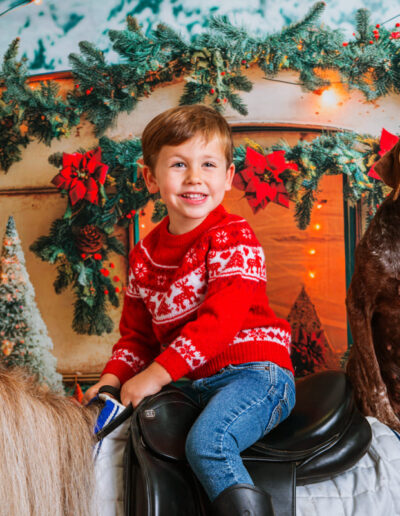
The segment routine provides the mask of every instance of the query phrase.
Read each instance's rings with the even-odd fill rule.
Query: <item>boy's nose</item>
[[[188,168],[186,176],[186,182],[191,183],[201,183],[201,171],[194,167],[192,168]]]

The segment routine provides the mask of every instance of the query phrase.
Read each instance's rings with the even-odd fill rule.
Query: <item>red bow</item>
[[[74,205],[80,200],[85,199],[92,203],[98,204],[99,198],[98,199],[99,190],[98,183],[102,185],[104,184],[107,172],[109,167],[101,162],[101,149],[100,147],[95,150],[86,152],[85,154],[76,153],[70,154],[63,153],[63,169],[52,179],[52,183],[58,188],[68,190],[72,205]]]
[[[386,152],[391,150],[398,141],[399,139],[397,136],[389,132],[383,128],[382,131],[380,141],[380,149],[378,153],[381,158]],[[376,179],[381,180],[380,176],[376,172],[373,165],[369,171],[368,176]]]
[[[269,202],[273,202],[289,208],[289,196],[280,177],[281,173],[288,168],[298,170],[297,164],[285,161],[285,151],[276,151],[265,156],[250,147],[247,147],[245,161],[247,167],[237,172],[234,177],[233,184],[237,188],[246,192],[246,196],[251,207],[256,214],[259,209],[264,208]],[[265,176],[267,170],[274,177],[267,182],[260,179]]]

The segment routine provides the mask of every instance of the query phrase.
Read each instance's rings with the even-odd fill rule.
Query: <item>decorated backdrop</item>
[[[301,350],[314,348],[317,367],[339,362],[348,345],[344,301],[346,286],[346,209],[362,201],[368,219],[388,192],[374,172],[373,165],[380,155],[397,141],[398,121],[394,115],[400,83],[398,53],[400,38],[396,20],[373,24],[368,10],[359,10],[354,19],[354,32],[346,39],[343,33],[320,24],[325,4],[316,3],[305,17],[277,32],[255,35],[219,16],[209,20],[210,30],[188,40],[165,24],[146,34],[136,18],[128,17],[126,29],[109,31],[109,37],[121,63],[109,61],[107,54],[90,42],[80,42],[80,52],[70,56],[73,74],[58,74],[49,82],[29,79],[26,65],[19,55],[19,40],[12,42],[5,54],[2,75],[0,163],[5,173],[1,177],[2,211],[13,212],[26,229],[23,242],[35,269],[42,307],[55,341],[61,371],[68,373],[99,371],[117,337],[116,325],[126,281],[126,258],[129,248],[166,214],[162,203],[146,191],[140,173],[140,134],[145,124],[160,111],[178,103],[205,102],[224,112],[235,133],[235,188],[226,200],[227,208],[244,215],[254,227],[266,251],[269,277],[268,290],[273,307],[280,316],[291,318],[300,368],[310,370],[310,361]],[[313,313],[313,325],[305,324],[305,314]],[[32,252],[44,262],[39,266]],[[61,296],[48,295],[51,288]]]

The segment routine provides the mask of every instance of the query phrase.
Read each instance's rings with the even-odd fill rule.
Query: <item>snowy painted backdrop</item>
[[[270,33],[280,30],[283,26],[302,18],[316,0],[288,0],[284,2],[277,0],[204,0],[117,0],[100,1],[96,0],[70,0],[66,2],[54,0],[36,0],[31,4],[17,8],[0,17],[0,54],[3,55],[11,40],[18,36],[21,40],[20,50],[29,59],[29,67],[33,74],[54,70],[69,70],[68,53],[78,52],[78,41],[89,40],[107,53],[111,62],[117,58],[109,48],[108,30],[124,28],[126,15],[136,16],[146,32],[160,22],[166,23],[189,37],[204,30],[207,25],[207,18],[211,15],[228,15],[231,21],[257,34]],[[321,21],[333,28],[341,28],[349,37],[354,29],[354,17],[357,9],[364,7],[371,11],[373,23],[382,23],[398,15],[396,21],[400,21],[400,4],[393,0],[326,0],[327,5]],[[0,0],[0,12],[4,11],[12,2],[8,0]]]

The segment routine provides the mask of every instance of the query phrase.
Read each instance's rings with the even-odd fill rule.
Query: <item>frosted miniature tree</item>
[[[51,352],[53,345],[35,300],[35,292],[26,269],[24,256],[13,217],[10,215],[3,241],[0,265],[0,363],[7,367],[16,366],[26,366],[38,379],[42,383],[46,383],[51,389],[59,392],[63,390],[61,375],[56,372],[56,359]]]

